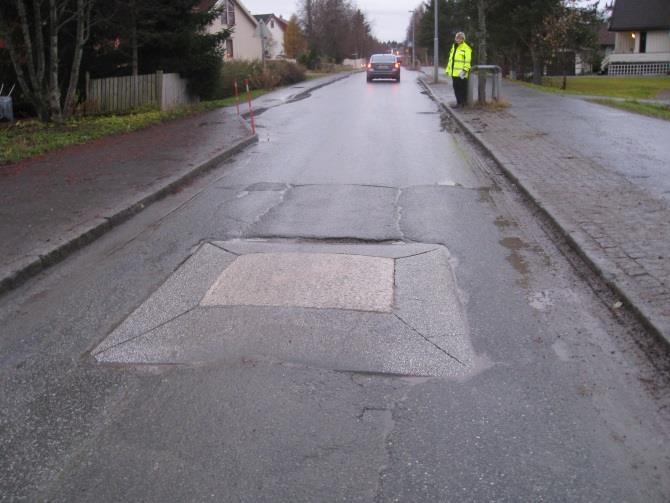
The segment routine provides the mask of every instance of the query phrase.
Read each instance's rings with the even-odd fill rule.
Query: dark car
[[[394,79],[399,82],[400,80],[400,64],[394,54],[375,54],[370,57],[369,63],[367,65],[367,81],[370,82],[374,79],[380,78],[387,79]]]

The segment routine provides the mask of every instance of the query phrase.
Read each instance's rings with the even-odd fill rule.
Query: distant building
[[[609,30],[615,33],[615,45],[614,50],[604,61],[610,75],[658,75],[670,73],[670,0],[616,0],[614,5],[610,22]]]
[[[267,36],[264,42],[265,48],[265,57],[268,59],[275,59],[285,55],[284,42],[284,34],[288,23],[283,19],[273,14],[261,14],[253,16],[259,24],[263,33]]]
[[[216,20],[211,23],[207,29],[208,33],[216,33],[226,28],[233,28],[233,35],[226,41],[225,54],[225,59],[240,59],[247,60],[262,59],[261,40],[259,30],[259,25],[255,18],[244,6],[239,0],[202,0],[198,6],[199,10],[206,11],[214,9],[222,9],[222,13]]]

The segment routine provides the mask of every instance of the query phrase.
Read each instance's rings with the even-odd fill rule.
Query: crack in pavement
[[[101,355],[113,349],[144,336],[148,335],[152,332],[182,317],[190,313],[200,306],[196,305],[183,312],[139,334],[118,342],[108,347],[103,350],[96,353],[92,353],[93,356]]]
[[[394,311],[393,316],[395,317],[405,325],[420,336],[426,341],[432,345],[437,349],[460,364],[465,367],[466,365],[458,359],[458,358],[451,354],[440,346],[432,341],[419,331],[403,319],[396,313]]]

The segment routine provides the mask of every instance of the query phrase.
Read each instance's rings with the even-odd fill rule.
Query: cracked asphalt
[[[0,298],[0,501],[7,501],[397,501],[619,501],[664,502],[670,498],[669,405],[666,358],[634,318],[612,310],[608,291],[486,156],[446,128],[440,110],[407,72],[401,83],[367,82],[361,73],[319,89],[299,101],[267,96],[268,107],[258,119],[258,143],[154,204],[84,248]],[[255,306],[193,307],[236,256],[265,250],[318,253],[326,249],[377,257],[389,249],[426,245],[445,251],[396,259],[393,315],[350,310]],[[103,363],[95,357],[114,335],[151,335],[160,324],[172,346],[158,343],[163,358],[139,359]],[[438,362],[460,369],[454,375],[406,371],[424,346]],[[469,358],[437,350],[457,334],[468,344]],[[456,319],[458,330],[444,330]]]

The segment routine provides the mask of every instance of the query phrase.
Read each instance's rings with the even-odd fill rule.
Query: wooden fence
[[[86,90],[87,96],[85,110],[87,114],[106,113],[120,113],[143,107],[155,107],[164,110],[197,101],[188,94],[186,80],[180,78],[179,74],[164,74],[161,70],[153,74],[107,78],[101,79],[91,79],[87,73],[86,78]]]

